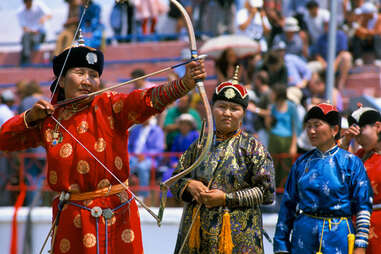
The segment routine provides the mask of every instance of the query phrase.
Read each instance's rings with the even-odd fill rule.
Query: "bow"
[[[197,160],[188,168],[178,174],[173,176],[160,184],[160,189],[162,193],[160,204],[159,214],[158,212],[159,221],[158,225],[160,226],[162,219],[165,207],[166,207],[167,194],[169,187],[175,182],[188,174],[201,164],[204,159],[209,151],[212,143],[213,129],[213,123],[211,110],[203,82],[200,80],[196,80],[196,86],[197,86],[203,102],[206,111],[207,121],[207,137],[205,143],[204,148],[201,152]],[[183,6],[176,0],[170,0],[179,10],[182,14],[185,21],[188,33],[191,53],[192,59],[197,57],[197,51],[196,40],[194,31],[191,20],[187,12]],[[200,141],[202,138],[205,126],[204,122],[203,129],[200,134]]]

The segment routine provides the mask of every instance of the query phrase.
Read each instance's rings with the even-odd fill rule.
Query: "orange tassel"
[[[349,234],[347,235],[348,241],[348,254],[352,254],[354,249],[355,235],[353,234]]]
[[[199,249],[200,247],[200,214],[198,213],[195,221],[192,227],[189,238],[189,247]],[[199,207],[194,207],[193,209],[192,220],[192,222],[195,216],[197,211],[197,209]]]
[[[232,251],[234,246],[232,241],[231,230],[230,215],[228,211],[226,209],[223,216],[223,219],[221,231],[219,239],[219,252],[225,254],[232,254]]]

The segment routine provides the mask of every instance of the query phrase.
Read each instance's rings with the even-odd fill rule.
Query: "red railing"
[[[44,179],[44,182],[42,186],[42,190],[47,192],[51,191],[45,180],[47,170],[47,162],[43,166],[40,159],[45,159],[46,154],[38,154],[22,152],[12,153],[8,154],[4,153],[0,153],[0,160],[5,158],[9,168],[0,170],[0,177],[3,179],[8,179],[6,185],[6,190],[13,192],[19,192],[20,190],[35,191],[40,188],[34,180],[36,178],[40,178]],[[145,157],[149,157],[155,163],[151,163],[149,186],[140,186],[138,176],[130,175],[130,186],[133,191],[142,191],[159,192],[159,182],[162,180],[160,174],[164,174],[164,171],[160,171],[161,167],[166,166],[168,170],[172,168],[169,162],[172,157],[177,157],[181,156],[181,153],[175,153],[163,152],[165,153],[153,154],[144,154]],[[275,165],[281,165],[282,169],[289,172],[291,164],[285,162],[291,159],[292,163],[296,160],[297,156],[292,157],[288,154],[285,153],[281,154],[271,154]],[[41,173],[37,176],[33,176],[27,171],[33,162],[42,167]],[[277,186],[277,192],[282,194],[284,185],[288,177],[284,177],[281,181],[280,186]],[[7,175],[7,172],[13,175]]]

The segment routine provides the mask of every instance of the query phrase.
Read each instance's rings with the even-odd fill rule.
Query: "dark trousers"
[[[38,50],[40,45],[45,39],[45,33],[43,32],[33,33],[29,32],[25,32],[22,37],[21,43],[22,45],[20,64],[26,64],[30,63],[32,53]]]

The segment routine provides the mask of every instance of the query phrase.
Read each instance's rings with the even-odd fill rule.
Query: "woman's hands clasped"
[[[204,204],[207,208],[211,208],[215,207],[224,206],[225,204],[225,194],[226,193],[221,190],[217,189],[208,190],[210,189],[201,182],[202,181],[194,180],[190,180],[188,184],[187,189],[195,200],[200,204]]]

